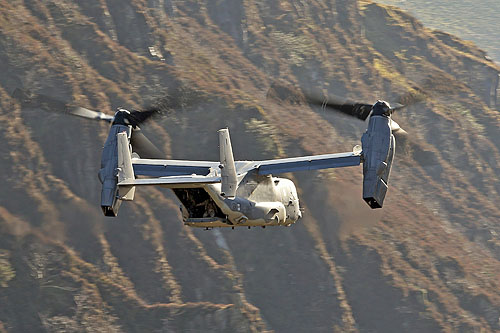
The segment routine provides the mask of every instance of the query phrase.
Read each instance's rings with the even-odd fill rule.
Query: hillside
[[[465,40],[473,42],[486,51],[497,63],[500,62],[500,44],[497,33],[500,26],[500,2],[493,0],[474,1],[472,0],[450,1],[443,0],[433,1],[399,0],[383,0],[378,2],[396,6],[406,11],[420,20],[427,27],[440,30],[457,36]]]
[[[497,203],[500,193],[500,121],[497,94],[499,67],[484,57],[484,51],[451,35],[434,31],[398,9],[366,1],[234,1],[50,0],[46,1],[0,2],[0,168],[0,332],[75,331],[157,332],[170,331],[383,332],[500,331],[500,209]],[[217,129],[229,126],[236,159],[255,159],[350,151],[366,128],[364,123],[314,108],[268,100],[266,96],[272,84],[293,91],[322,91],[363,101],[392,100],[409,91],[423,100],[394,116],[417,143],[405,156],[397,156],[384,209],[373,211],[361,200],[361,167],[290,175],[298,186],[305,217],[289,228],[279,228],[203,231],[183,226],[175,196],[163,189],[138,189],[134,203],[124,203],[117,219],[103,218],[99,206],[100,184],[97,178],[101,148],[107,134],[107,125],[24,107],[10,95],[18,87],[111,114],[116,107],[144,108],[165,97],[179,104],[162,118],[141,128],[170,158],[218,160]]]

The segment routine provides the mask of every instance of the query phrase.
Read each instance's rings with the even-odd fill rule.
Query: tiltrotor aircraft
[[[362,149],[358,146],[351,152],[257,161],[234,161],[228,128],[219,130],[219,161],[161,160],[161,153],[140,131],[138,125],[151,116],[156,110],[140,111],[129,111],[120,108],[113,116],[78,107],[70,107],[63,103],[42,95],[30,96],[17,89],[14,95],[25,105],[41,105],[50,110],[59,109],[71,114],[93,119],[105,120],[112,124],[102,152],[101,167],[98,175],[102,184],[101,197],[101,207],[105,216],[117,216],[121,202],[134,200],[136,186],[159,186],[172,189],[180,202],[183,220],[187,226],[204,228],[246,226],[288,226],[296,222],[302,215],[295,185],[291,180],[272,175],[290,172],[356,166],[363,163],[363,198],[371,208],[382,208],[388,187],[388,182],[395,151],[395,140],[393,132],[402,131],[390,117],[394,109],[386,101],[378,101],[373,105],[354,103],[335,104],[322,102],[323,105],[363,119],[369,118],[368,126],[361,139]]]

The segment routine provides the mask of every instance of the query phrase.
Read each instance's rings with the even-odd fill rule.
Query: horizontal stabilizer
[[[153,177],[165,177],[174,176],[189,175],[193,174],[205,176],[209,174],[212,169],[218,168],[220,162],[199,161],[177,160],[140,159],[132,159],[135,176],[140,176],[138,175]]]
[[[168,187],[187,187],[191,185],[191,187],[199,187],[204,184],[208,184],[219,183],[222,179],[219,177],[212,177],[192,175],[190,176],[178,176],[166,177],[154,178],[132,179],[122,181],[117,184],[120,186],[135,186],[158,185],[162,185]]]
[[[300,171],[356,166],[361,163],[361,158],[360,151],[354,152],[340,153],[306,156],[280,159],[257,161],[236,161],[235,166],[237,174],[241,174],[255,170],[261,175]],[[162,177],[178,176],[195,174],[202,176],[206,176],[210,174],[215,170],[219,170],[220,162],[205,161],[171,160],[139,159],[134,158],[132,161],[135,176]]]

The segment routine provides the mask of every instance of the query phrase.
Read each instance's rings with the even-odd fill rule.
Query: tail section
[[[235,198],[238,183],[237,178],[236,171],[232,149],[228,128],[219,130],[219,137],[220,159],[221,179],[221,195],[228,198]]]
[[[101,160],[101,168],[99,172],[99,178],[102,184],[101,197],[101,207],[105,216],[116,216],[119,208],[121,204],[121,200],[119,200],[117,171],[118,165],[118,134],[123,132],[126,137],[127,143],[130,137],[131,130],[129,126],[119,125],[112,125],[108,137],[103,148]]]
[[[135,179],[132,165],[131,154],[131,150],[128,137],[126,132],[122,132],[117,135],[117,143],[118,159],[117,172],[118,182],[134,180]],[[135,190],[135,186],[131,186],[127,185],[123,186],[119,185],[118,198],[121,200],[132,201],[134,198]]]

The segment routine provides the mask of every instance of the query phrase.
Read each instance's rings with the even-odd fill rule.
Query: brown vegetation
[[[425,28],[419,21],[396,9],[367,1],[195,1],[92,0],[75,2],[63,0],[0,2],[0,169],[0,331],[186,331],[378,331],[494,331],[500,329],[500,209],[496,203],[500,193],[499,115],[496,97],[499,67],[484,58],[484,52],[454,37]],[[109,113],[117,106],[139,108],[155,102],[156,98],[186,90],[192,95],[164,119],[143,128],[172,158],[217,160],[216,129],[230,126],[236,159],[264,159],[278,156],[348,151],[358,142],[365,125],[350,119],[305,107],[292,98],[287,105],[266,97],[271,84],[278,82],[288,91],[319,91],[361,100],[392,99],[406,93],[423,100],[394,117],[437,163],[431,167],[419,164],[420,150],[396,161],[384,210],[373,212],[361,201],[361,168],[294,175],[306,213],[304,219],[292,227],[260,230],[221,230],[219,234],[183,227],[173,194],[159,190],[138,190],[136,202],[124,204],[117,219],[101,218],[98,206],[99,184],[96,175],[107,126],[33,109],[23,109],[9,95],[17,86]],[[217,246],[216,237],[224,237],[231,251]]]

